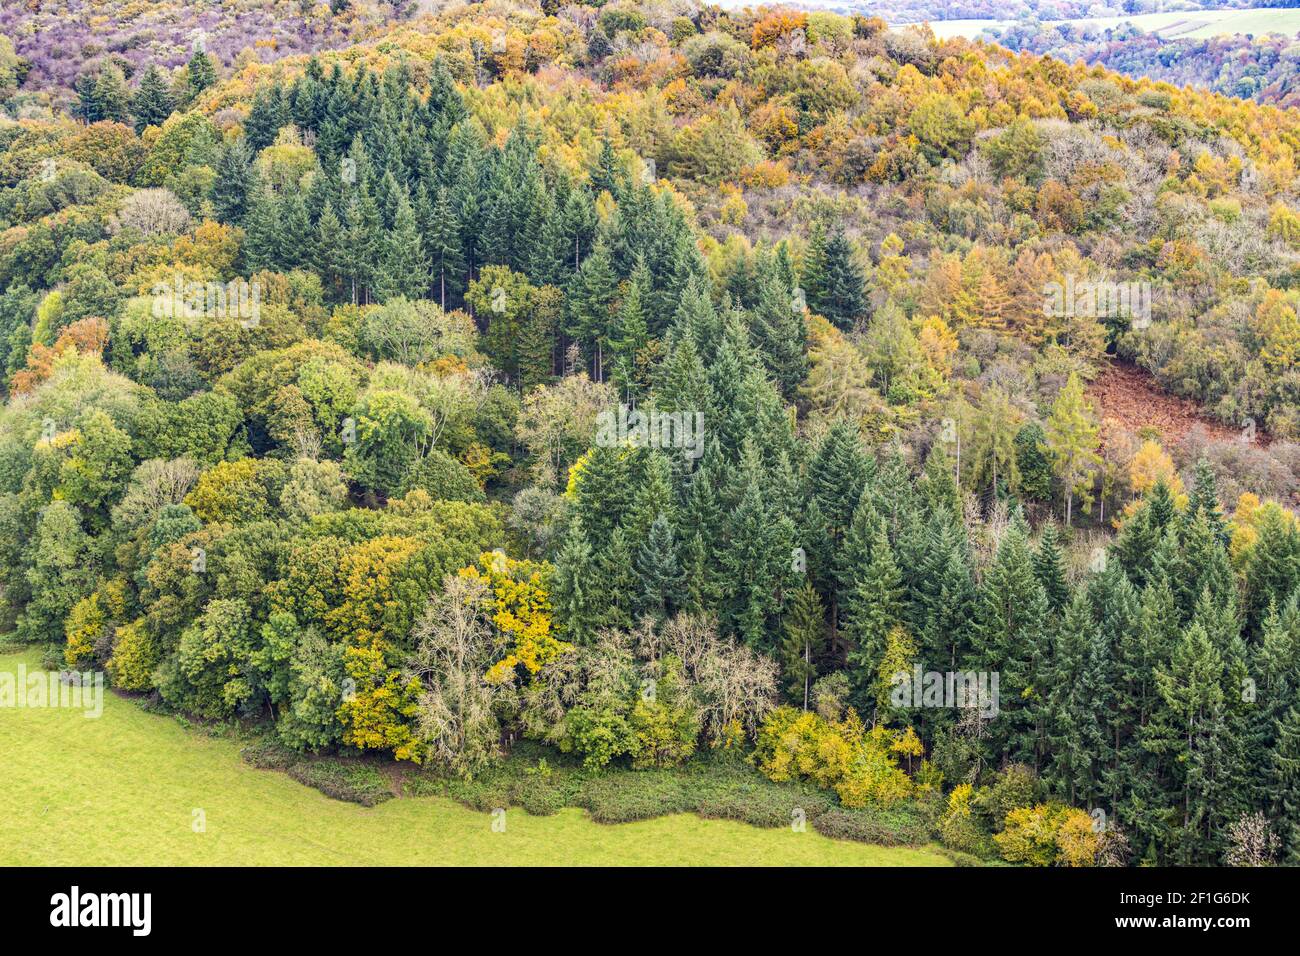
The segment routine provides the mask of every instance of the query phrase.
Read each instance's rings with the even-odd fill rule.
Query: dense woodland
[[[588,767],[666,767],[727,750],[772,778],[819,785],[851,809],[916,805],[946,847],[974,857],[1032,864],[1256,863],[1300,860],[1300,463],[1300,211],[1297,113],[851,18],[770,10],[725,13],[677,2],[533,9],[494,2],[450,9],[341,51],[275,59],[194,51],[184,64],[106,61],[76,79],[68,113],[0,122],[0,355],[9,396],[0,417],[0,617],[18,639],[55,648],[62,667],[106,669],[113,686],[210,722],[261,721],[300,751],[368,751],[462,777],[480,773],[522,737],[580,757]],[[1109,361],[1133,361],[1242,437],[1163,446],[1156,430],[1125,431],[1085,388]],[[996,673],[997,709],[897,699],[897,673]],[[1151,318],[1043,306],[1048,286],[1133,281],[1153,288]],[[632,411],[677,423],[648,437]],[[699,415],[698,447],[678,440]]]
[[[1067,23],[1041,23],[1029,21],[1002,29],[992,27],[985,35],[1009,49],[1051,55],[1070,63],[1079,59],[1136,77],[1144,77],[1180,86],[1192,84],[1229,96],[1246,98],[1287,108],[1300,106],[1300,38],[1273,33],[1265,36],[1224,35],[1206,39],[1166,39],[1129,24],[1107,29],[1089,28]]]

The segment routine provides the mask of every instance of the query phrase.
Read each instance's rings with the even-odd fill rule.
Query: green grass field
[[[1300,9],[1257,9],[1217,10],[1163,13],[1101,18],[1084,18],[1066,22],[1107,28],[1130,22],[1147,32],[1154,32],[1167,39],[1186,38],[1202,39],[1225,34],[1244,34],[1261,35],[1272,32],[1293,36],[1300,32]],[[964,36],[971,38],[977,37],[985,27],[1007,25],[1013,21],[977,20],[966,19],[935,22],[931,25],[938,37]]]
[[[440,797],[396,798],[371,809],[335,801],[276,772],[255,770],[241,760],[237,742],[198,733],[107,692],[102,716],[93,720],[72,709],[0,709],[0,748],[5,770],[0,792],[0,865],[686,865],[950,865],[946,857],[930,848],[886,848],[828,839],[810,829],[803,833],[681,815],[612,826],[593,823],[582,810],[568,809],[548,817],[533,817],[518,809],[507,810],[505,832],[493,832],[491,817]],[[37,653],[0,655],[0,672],[14,672],[20,661],[35,670]],[[195,810],[202,811],[207,829],[194,832]]]

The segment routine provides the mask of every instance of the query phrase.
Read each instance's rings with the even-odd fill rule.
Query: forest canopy
[[[371,752],[468,778],[493,766],[521,736],[603,768],[661,769],[729,752],[770,778],[822,788],[846,809],[912,808],[954,853],[1038,865],[1300,859],[1300,317],[1300,114],[853,16],[622,0],[601,6],[476,3],[353,33],[330,20],[301,53],[225,46],[97,60],[58,93],[0,123],[0,591],[2,628],[163,707],[211,722],[259,721],[300,752]],[[1127,422],[1104,383],[1116,365],[1193,410],[1185,434]],[[14,44],[0,42],[0,105],[59,84]],[[972,675],[971,697],[934,696],[931,676]]]

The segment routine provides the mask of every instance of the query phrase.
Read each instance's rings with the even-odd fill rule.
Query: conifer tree
[[[172,113],[175,105],[169,86],[160,69],[155,65],[151,65],[142,76],[138,87],[131,100],[130,109],[137,134],[142,133],[149,126],[161,126]]]
[[[647,610],[661,619],[668,617],[680,607],[683,601],[682,572],[679,562],[671,525],[665,513],[660,513],[655,519],[644,542],[638,550],[636,567],[642,581],[644,605]]]
[[[248,116],[243,123],[245,139],[250,150],[255,153],[275,142],[276,137],[289,120],[288,112],[280,87],[273,84],[259,86],[254,95]]]
[[[641,580],[634,563],[633,552],[623,528],[616,528],[603,549],[598,553],[594,578],[595,593],[599,595],[598,621],[601,627],[629,629],[637,619],[644,604],[644,592]]]
[[[113,62],[105,62],[93,79],[88,75],[79,78],[75,87],[78,97],[76,112],[87,124],[105,121],[124,123],[130,122],[129,98],[121,69]]]
[[[414,299],[423,298],[429,289],[429,265],[413,210],[404,190],[399,189],[392,228],[383,238],[380,261],[375,280],[376,292],[381,301],[398,296]]]
[[[751,324],[755,340],[765,366],[771,374],[785,398],[792,399],[808,374],[807,346],[807,330],[804,311],[792,299],[789,286],[780,284],[774,277],[763,284]]]
[[[583,349],[592,370],[592,379],[598,382],[604,381],[606,363],[611,351],[610,345],[613,328],[613,310],[618,297],[618,278],[614,271],[607,243],[599,242],[575,275],[569,297],[568,331]]]
[[[426,250],[430,258],[434,293],[443,309],[447,308],[448,297],[458,297],[464,290],[465,259],[460,240],[460,226],[447,188],[439,188],[424,223],[423,236]]]
[[[1244,571],[1247,586],[1245,604],[1250,632],[1256,633],[1271,601],[1283,606],[1300,591],[1300,529],[1293,517],[1281,508],[1268,507],[1257,524],[1257,539],[1247,555]]]
[[[862,571],[870,564],[873,548],[882,519],[875,506],[875,496],[864,488],[853,511],[848,527],[839,537],[840,547],[835,551],[832,568],[838,607],[844,609]]]
[[[277,263],[282,270],[296,269],[310,262],[314,236],[311,222],[303,195],[296,189],[281,197],[277,204],[278,214],[278,244]]]
[[[652,525],[662,515],[671,521],[675,514],[672,471],[666,451],[652,450],[644,454],[644,463],[640,483],[636,489],[622,523],[633,546],[638,547],[646,540]],[[625,497],[628,489],[624,489]]]
[[[904,610],[902,580],[883,523],[878,521],[873,538],[869,563],[854,570],[852,586],[845,599],[845,632],[854,644],[848,655],[849,663],[855,668],[854,683],[866,699],[875,700],[879,668],[885,656],[890,631],[902,621]]]
[[[803,297],[808,309],[814,314],[829,318],[826,314],[827,307],[826,237],[824,228],[819,222],[812,229],[803,259],[800,280]]]
[[[716,613],[722,601],[722,587],[716,562],[703,534],[696,532],[687,538],[683,553],[683,566],[684,586],[683,609],[695,613]]]
[[[764,501],[760,482],[751,476],[735,508],[725,519],[725,548],[721,553],[724,611],[727,624],[754,649],[769,650],[766,626],[768,617],[777,610],[775,597],[778,585],[777,562],[783,559],[775,545],[775,521]]]
[[[255,175],[250,183],[248,205],[243,225],[245,233],[242,251],[247,272],[277,269],[280,250],[278,204],[270,187]]]
[[[361,178],[351,191],[343,210],[343,229],[344,275],[350,284],[352,303],[357,304],[363,301],[376,276],[377,254],[381,246],[381,217],[377,204]]]
[[[346,241],[343,225],[335,211],[332,203],[327,198],[318,221],[312,252],[316,270],[325,282],[326,288],[335,288],[342,283],[347,273],[348,265],[348,257],[344,245]]]
[[[706,282],[697,277],[689,281],[683,291],[672,321],[672,340],[675,344],[683,337],[690,338],[701,360],[710,365],[715,358],[723,337],[723,323],[713,303]]]
[[[864,274],[856,262],[851,244],[842,230],[837,228],[825,243],[824,252],[816,274],[817,285],[809,288],[809,305],[812,310],[822,315],[840,329],[849,330],[867,314],[867,304]],[[816,299],[810,294],[815,291]]]
[[[993,563],[987,570],[980,588],[973,639],[975,669],[1000,673],[1000,715],[992,724],[994,750],[1039,766],[1044,742],[1037,736],[1043,711],[1043,677],[1050,645],[1046,596],[1034,573],[1032,557],[1023,528],[1014,523],[1003,536]]]
[[[796,592],[783,620],[782,637],[778,650],[788,695],[806,711],[809,707],[811,686],[817,675],[816,662],[825,651],[827,633],[823,607],[816,589],[806,581]]]
[[[1229,542],[1229,537],[1226,521],[1221,510],[1216,476],[1208,461],[1202,456],[1196,463],[1193,489],[1188,502],[1188,511],[1192,517],[1204,515],[1206,522],[1217,539],[1226,547]]]
[[[1183,618],[1190,616],[1207,587],[1217,602],[1224,602],[1237,587],[1226,550],[1211,526],[1207,515],[1200,511],[1193,514],[1190,509],[1178,516],[1168,534],[1169,554],[1159,550],[1155,564],[1169,578]]]
[[[641,262],[626,284],[611,337],[611,346],[613,357],[613,380],[624,392],[634,396],[640,394],[649,383],[645,381],[638,363],[638,358],[648,342],[647,326],[644,306],[645,292],[651,280],[648,270]]]
[[[1094,800],[1099,790],[1101,768],[1105,761],[1108,744],[1105,727],[1111,675],[1104,642],[1093,618],[1090,604],[1084,592],[1079,592],[1066,608],[1049,667],[1050,681],[1043,689],[1048,715],[1048,737],[1051,762],[1048,778],[1071,805],[1088,804]]]
[[[1221,787],[1213,763],[1222,756],[1223,737],[1225,733],[1224,660],[1202,624],[1194,621],[1182,634],[1167,664],[1156,667],[1155,680],[1160,702],[1145,740],[1147,748],[1165,757],[1174,776],[1173,793],[1177,796],[1181,827],[1176,852],[1184,863],[1196,862],[1197,844],[1209,836],[1209,803],[1221,795]]]
[[[590,450],[582,462],[575,490],[577,510],[590,541],[603,542],[608,540],[620,523],[625,506],[630,477],[625,448],[598,445]]]
[[[603,191],[607,191],[617,200],[623,193],[624,176],[615,156],[610,138],[606,135],[602,137],[601,148],[592,167],[589,171],[592,192],[598,195]]]
[[[211,57],[203,50],[195,50],[187,63],[187,80],[188,100],[191,104],[195,98],[205,90],[215,85],[217,81],[217,73],[215,64]]]
[[[1020,479],[1016,450],[1014,443],[1021,417],[1006,391],[996,384],[986,390],[975,418],[973,439],[968,460],[971,485],[979,492],[987,491],[990,499],[995,500],[1018,488]]]
[[[1113,545],[1113,554],[1136,587],[1143,587],[1153,576],[1155,555],[1163,539],[1168,518],[1172,511],[1172,500],[1169,495],[1167,486],[1162,480],[1157,482],[1135,514],[1125,520]],[[1168,513],[1164,507],[1164,503],[1168,503]]]
[[[551,602],[557,622],[566,640],[581,644],[590,640],[594,634],[602,596],[594,590],[595,561],[580,519],[574,519],[569,524],[562,547],[555,561],[555,570],[551,580]]]
[[[1269,753],[1269,765],[1272,781],[1272,805],[1278,817],[1286,864],[1293,866],[1300,864],[1300,706],[1291,706],[1278,722],[1275,742]]]
[[[250,186],[252,182],[252,169],[250,152],[244,140],[237,140],[222,150],[216,169],[216,177],[210,193],[214,211],[220,221],[233,224],[242,223],[248,209]]]
[[[971,626],[975,611],[976,589],[964,533],[959,525],[951,521],[943,521],[931,535],[931,542],[923,576],[926,583],[922,601],[921,650],[927,663],[943,669],[954,670],[966,659],[970,651]]]
[[[690,413],[703,410],[712,405],[712,394],[702,361],[691,337],[681,336],[670,344],[667,356],[658,368],[654,392],[656,404],[665,411],[684,411]]]
[[[826,519],[833,543],[838,544],[846,533],[857,506],[870,471],[856,429],[848,422],[838,421],[833,423],[815,452],[808,471],[811,496],[816,498]]]
[[[1059,533],[1054,524],[1048,523],[1044,529],[1034,561],[1035,574],[1044,590],[1050,610],[1058,613],[1063,611],[1069,599],[1069,587],[1065,577],[1063,558],[1059,544]]]
[[[918,483],[928,512],[932,516],[941,511],[950,520],[955,519],[962,514],[962,507],[960,491],[957,484],[953,462],[946,451],[943,443],[934,443],[926,459],[923,475]]]
[[[1050,502],[1052,493],[1052,463],[1047,451],[1046,434],[1038,423],[1029,423],[1022,426],[1016,434],[1014,441],[1017,469],[1019,477],[1018,488],[1024,497],[1041,502]]]
[[[529,297],[529,307],[520,336],[519,345],[519,381],[521,390],[525,394],[535,386],[550,383],[555,372],[555,352],[562,314],[562,292],[553,286],[544,286],[532,291]]]

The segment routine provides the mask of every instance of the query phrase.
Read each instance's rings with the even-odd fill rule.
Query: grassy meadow
[[[241,759],[237,742],[188,729],[172,718],[148,713],[133,702],[106,692],[102,717],[88,720],[79,710],[0,708],[0,753],[5,754],[6,774],[0,794],[0,865],[868,865],[948,865],[948,860],[933,849],[882,847],[829,839],[809,829],[802,833],[682,815],[617,825],[595,824],[583,810],[568,809],[540,818],[514,808],[507,810],[505,832],[494,832],[491,817],[441,797],[404,797],[370,808],[333,800],[277,772],[253,769]],[[0,654],[0,672],[15,672],[20,661],[35,670],[37,653]],[[196,832],[197,810],[202,812],[203,832]]]

